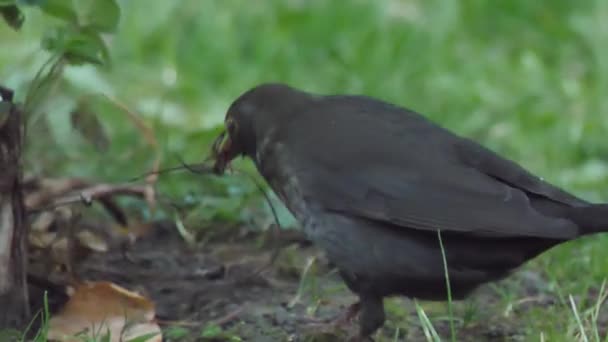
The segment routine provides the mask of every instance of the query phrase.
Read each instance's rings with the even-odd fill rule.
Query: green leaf
[[[15,1],[18,5],[29,6],[40,6],[40,4],[47,0],[17,0]]]
[[[41,42],[42,48],[48,51],[53,51],[55,52],[61,50],[65,44],[66,29],[57,27],[52,29],[45,32],[42,37]]]
[[[215,324],[208,324],[202,331],[200,337],[203,340],[218,340],[234,342],[241,342],[242,340],[240,337],[230,332],[225,330],[221,327]]]
[[[103,334],[99,340],[99,342],[110,342],[111,340],[111,333],[109,327],[108,329],[107,327],[106,332],[104,335]]]
[[[70,64],[78,65],[88,63],[99,65],[104,65],[106,64],[103,58],[102,53],[104,46],[103,40],[99,39],[95,36],[90,36],[86,34],[72,36],[70,40],[67,41],[64,54]]]
[[[79,29],[75,27],[58,27],[53,30],[46,33],[42,41],[43,48],[49,51],[57,53],[65,57],[68,63],[77,65],[87,63],[99,65],[109,65],[109,54],[105,43],[99,34],[95,31],[87,28]]]
[[[105,66],[110,66],[111,62],[109,50],[105,42],[99,33],[94,29],[90,27],[85,27],[81,29],[81,30],[92,39],[95,41],[99,49],[99,53],[102,61]]]
[[[190,332],[189,330],[182,327],[177,326],[173,326],[168,328],[164,331],[164,333],[165,337],[169,340],[179,340],[187,336]]]
[[[223,330],[220,326],[213,324],[208,324],[203,330],[200,337],[205,338],[212,338],[221,337],[223,334]]]
[[[101,32],[108,33],[115,32],[117,28],[120,18],[120,8],[115,0],[79,0],[81,19],[83,24]]]
[[[72,0],[44,0],[38,4],[43,12],[49,15],[63,20],[73,24],[78,24],[78,18],[76,13],[74,9]]]
[[[16,0],[0,0],[0,7],[11,6],[16,4]]]
[[[16,30],[20,29],[24,21],[24,15],[17,6],[11,5],[6,6],[4,5],[0,5],[0,13],[9,26]]]

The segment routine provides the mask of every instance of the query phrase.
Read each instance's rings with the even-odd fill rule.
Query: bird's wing
[[[304,115],[285,129],[286,158],[290,158],[304,195],[318,203],[323,209],[405,228],[425,230],[443,230],[489,237],[516,237],[521,236],[563,239],[573,238],[578,235],[578,227],[566,219],[544,216],[533,208],[530,202],[529,193],[545,196],[555,201],[573,205],[582,201],[538,179],[514,163],[500,157],[472,142],[458,137],[411,112],[359,98],[349,102],[339,101],[311,109],[317,111],[317,116]],[[322,129],[326,124],[332,129]]]
[[[578,227],[568,220],[543,216],[534,209],[525,193],[520,190],[501,183],[471,169],[449,169],[451,176],[441,177],[438,172],[429,172],[425,174],[406,174],[401,170],[378,166],[369,166],[362,169],[348,172],[319,168],[309,168],[305,176],[301,177],[303,193],[313,199],[325,210],[412,229],[451,231],[489,237],[516,237],[520,236],[565,239],[572,238],[578,235]]]
[[[460,139],[453,145],[458,158],[462,163],[514,187],[529,193],[544,197],[553,201],[571,206],[581,206],[588,205],[589,203],[573,195],[568,193],[532,174],[517,164],[511,161],[501,157],[495,153],[476,143],[467,139]]]
[[[489,237],[514,237],[521,236],[564,239],[572,238],[578,235],[578,227],[568,220],[543,216],[534,209],[525,193],[520,190],[491,179],[473,169],[453,168],[449,170],[454,179],[437,177],[438,172],[405,175],[399,170],[378,166],[373,166],[346,173],[323,169],[315,172],[313,168],[308,168],[309,173],[303,177],[303,193],[316,201],[325,210],[408,228],[426,230],[438,230],[465,233]]]

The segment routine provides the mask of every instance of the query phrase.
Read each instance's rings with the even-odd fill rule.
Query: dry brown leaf
[[[28,243],[32,250],[42,250],[43,254],[38,254],[36,260],[46,263],[51,262],[57,265],[65,265],[70,271],[72,265],[77,263],[85,258],[92,252],[107,252],[109,249],[109,243],[100,235],[87,229],[83,229],[75,233],[74,236],[69,236],[70,232],[30,231],[28,235]]]
[[[70,268],[73,262],[70,257],[70,252],[69,248],[71,247],[67,237],[62,237],[54,240],[50,247],[50,255],[51,259],[55,264],[60,265],[64,265]]]
[[[155,312],[154,305],[150,300],[134,292],[129,291],[115,284],[108,282],[87,282],[79,285],[71,291],[71,297],[62,310],[56,315],[52,317],[49,323],[49,339],[56,341],[81,341],[82,338],[73,337],[78,334],[93,337],[100,337],[109,333],[111,342],[127,341],[136,337],[156,333],[148,342],[158,342],[162,341],[161,329],[154,321]]]
[[[57,236],[57,232],[35,231],[31,231],[28,235],[28,241],[30,246],[35,248],[44,249],[50,247],[52,243],[56,240]]]
[[[76,237],[80,245],[89,249],[95,252],[107,252],[109,249],[108,243],[100,236],[88,230],[83,230],[78,232]]]
[[[83,139],[91,144],[96,148],[98,152],[106,152],[110,144],[110,139],[107,132],[97,114],[93,110],[87,100],[83,98],[78,101],[77,106],[70,114],[70,120],[73,128],[80,133]]]
[[[133,239],[137,239],[145,237],[150,234],[152,234],[155,230],[154,222],[150,222],[134,221],[129,227],[125,227],[124,235],[129,234]]]
[[[43,212],[33,221],[31,225],[30,232],[45,232],[48,230],[55,220],[55,213],[50,211],[46,211],[48,212]]]
[[[25,197],[25,203],[28,210],[46,205],[56,197],[62,196],[68,192],[80,189],[85,187],[89,184],[85,181],[80,179],[42,179],[37,182],[36,190],[27,193]]]
[[[125,243],[132,244],[140,239],[145,238],[149,236],[154,234],[159,228],[155,225],[159,224],[155,222],[150,222],[135,220],[133,220],[128,226],[124,226],[117,224],[112,225],[109,230],[111,238],[111,241],[115,244],[119,242]]]

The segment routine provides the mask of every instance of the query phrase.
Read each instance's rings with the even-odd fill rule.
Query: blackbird
[[[447,292],[443,255],[446,259],[452,298],[461,300],[481,284],[503,278],[528,260],[556,245],[586,235],[608,231],[608,204],[591,204],[537,177],[520,166],[473,141],[450,132],[413,111],[365,96],[311,94],[283,84],[262,84],[244,93],[231,104],[225,119],[225,130],[214,143],[215,171],[220,174],[235,157],[244,156],[252,159],[261,175],[296,218],[309,239],[326,253],[351,291],[358,295],[360,301],[351,308],[359,310],[359,338],[367,338],[384,324],[383,297],[401,295],[422,300],[447,300]]]

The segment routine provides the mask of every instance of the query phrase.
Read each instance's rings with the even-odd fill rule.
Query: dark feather
[[[287,149],[297,170],[302,170],[297,175],[307,196],[314,199],[325,209],[346,215],[364,218],[410,229],[455,231],[477,236],[498,237],[514,237],[521,236],[568,239],[579,235],[578,226],[565,218],[545,216],[534,207],[527,193],[536,194],[555,202],[570,205],[578,205],[586,203],[530,174],[518,165],[449,132],[437,126],[415,113],[365,97],[327,97],[316,101],[306,108],[306,114],[292,116],[279,138]],[[332,125],[333,129],[314,128]]]

